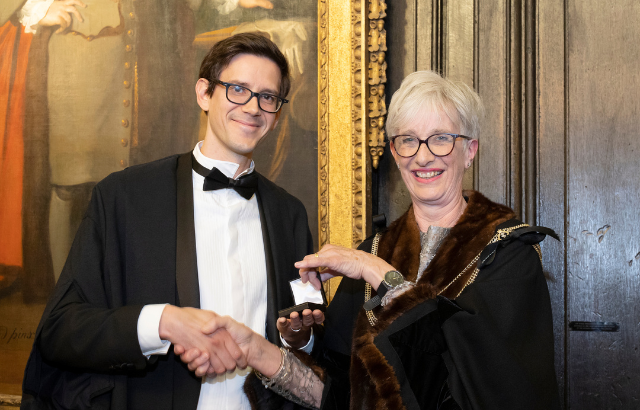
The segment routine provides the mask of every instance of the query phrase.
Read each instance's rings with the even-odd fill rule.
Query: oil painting
[[[197,107],[194,90],[200,62],[210,47],[222,39],[239,32],[257,32],[273,40],[283,51],[292,69],[292,89],[277,128],[266,138],[254,156],[256,170],[303,201],[309,216],[310,228],[318,244],[317,137],[317,2],[310,0],[49,0],[7,0],[0,7],[0,366],[0,394],[20,396],[23,371],[46,300],[59,276],[95,184],[109,174],[137,164],[191,150],[204,134],[205,116]]]

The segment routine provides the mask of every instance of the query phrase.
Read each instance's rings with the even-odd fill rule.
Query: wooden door
[[[640,69],[640,49],[637,43],[640,38],[640,4],[635,0],[612,1],[566,1],[564,7],[541,17],[551,20],[540,29],[540,87],[549,97],[540,101],[540,121],[545,131],[540,133],[540,186],[550,187],[539,190],[540,218],[542,224],[564,222],[564,253],[557,252],[549,266],[558,272],[564,271],[564,283],[553,284],[557,311],[561,311],[560,301],[564,303],[564,317],[561,322],[564,330],[565,389],[567,409],[640,409],[640,351],[640,212],[637,207],[640,196]],[[587,322],[596,331],[600,322],[614,322],[620,328],[613,332],[578,331],[575,322]],[[556,117],[558,111],[564,114],[564,122],[556,118],[550,121],[555,126],[563,124],[562,133],[545,126],[546,116]],[[542,65],[561,56],[563,66],[551,62],[550,67]],[[560,40],[563,44],[563,55],[559,56]],[[564,192],[558,196],[560,185]]]

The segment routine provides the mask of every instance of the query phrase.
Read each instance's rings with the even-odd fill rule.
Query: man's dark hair
[[[202,62],[200,69],[199,77],[209,81],[209,85],[206,93],[211,96],[216,85],[214,80],[219,80],[220,73],[229,65],[231,60],[236,56],[242,54],[249,54],[270,59],[279,67],[281,75],[279,97],[286,97],[290,90],[291,81],[288,62],[277,46],[269,39],[259,34],[253,33],[240,33],[216,43],[210,50]]]

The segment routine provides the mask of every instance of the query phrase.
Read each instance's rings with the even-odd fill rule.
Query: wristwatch
[[[387,291],[392,289],[402,284],[405,280],[402,274],[396,270],[393,270],[386,272],[384,278],[381,282],[378,288],[376,296],[372,298],[365,302],[364,307],[365,310],[369,311],[381,304],[382,298],[386,295]]]

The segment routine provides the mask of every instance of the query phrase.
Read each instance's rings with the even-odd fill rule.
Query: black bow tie
[[[257,190],[258,180],[258,175],[254,172],[247,175],[244,175],[237,179],[227,178],[221,171],[214,167],[214,168],[210,170],[201,165],[192,154],[192,169],[205,178],[203,188],[204,191],[223,189],[230,188],[234,190],[239,194],[246,199],[250,199]]]

